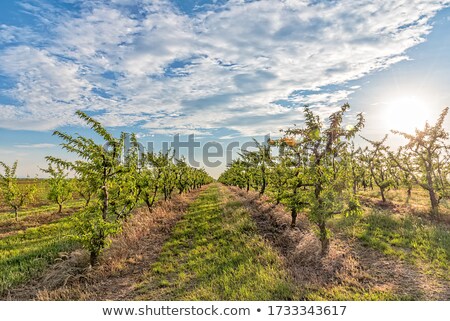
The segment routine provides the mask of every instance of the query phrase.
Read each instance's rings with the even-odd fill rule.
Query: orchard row
[[[290,209],[293,227],[296,223],[297,213],[304,211],[311,222],[317,226],[323,254],[328,253],[330,233],[326,222],[336,214],[343,214],[347,216],[363,214],[357,193],[359,189],[378,188],[383,202],[386,202],[386,193],[389,189],[403,187],[407,189],[408,201],[414,185],[428,191],[432,216],[438,216],[441,201],[450,198],[450,156],[449,133],[443,125],[449,109],[445,108],[434,125],[427,123],[422,130],[416,129],[414,134],[393,131],[394,134],[402,136],[407,143],[394,151],[386,144],[387,134],[381,141],[373,141],[360,137],[366,142],[365,146],[355,147],[356,134],[363,128],[365,120],[362,114],[358,114],[355,125],[346,125],[342,123],[350,105],[346,103],[324,123],[310,108],[305,108],[305,124],[302,128],[296,126],[283,131],[283,137],[277,140],[269,140],[268,144],[257,144],[257,151],[243,151],[238,159],[232,162],[218,180],[225,184],[234,185],[246,190],[255,189],[262,195],[267,193],[277,204],[282,203]],[[270,150],[275,147],[283,150],[274,158]]]
[[[204,169],[191,168],[183,159],[175,159],[171,153],[140,153],[136,137],[132,135],[132,145],[125,154],[124,141],[124,134],[117,138],[107,131],[101,124],[79,110],[78,114],[104,142],[100,144],[91,139],[80,135],[73,136],[57,131],[53,134],[62,139],[62,148],[68,152],[75,155],[77,160],[70,161],[50,156],[46,157],[49,167],[42,170],[49,175],[49,183],[48,199],[58,204],[60,212],[64,204],[70,200],[75,193],[85,200],[84,208],[72,216],[75,223],[77,238],[90,253],[91,265],[95,264],[101,251],[107,246],[111,235],[119,232],[123,224],[139,204],[145,204],[150,211],[158,199],[169,200],[174,193],[184,193],[213,181]],[[36,184],[22,184],[16,175],[17,161],[11,167],[0,161],[3,172],[0,176],[2,202],[13,210],[17,221],[19,210],[28,202],[32,202],[36,189]]]

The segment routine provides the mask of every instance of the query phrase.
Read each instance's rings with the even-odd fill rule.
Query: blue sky
[[[177,133],[184,135],[195,133],[200,141],[240,142],[269,133],[277,136],[279,129],[302,123],[302,107],[307,103],[324,117],[348,100],[352,108],[349,123],[357,112],[364,112],[367,120],[363,135],[374,139],[382,137],[391,128],[410,130],[428,119],[433,120],[445,106],[450,105],[450,0],[373,0],[369,1],[291,0],[277,1],[209,0],[114,0],[108,1],[42,0],[0,1],[0,159],[9,163],[19,159],[19,175],[39,175],[38,166],[45,167],[45,155],[63,155],[51,134],[54,129],[86,133],[74,113],[78,108],[94,116],[115,132],[125,131],[138,133],[142,141],[156,140],[155,146]],[[220,169],[211,169],[216,176]]]

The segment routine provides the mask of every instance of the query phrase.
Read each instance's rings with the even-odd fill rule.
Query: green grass
[[[429,206],[429,197],[427,191],[419,187],[414,187],[412,191],[411,199],[410,200],[410,204],[415,204],[420,205]],[[396,189],[392,189],[388,190],[385,194],[387,200],[393,201],[399,203],[406,203],[407,197],[407,192],[406,188],[402,188]],[[365,191],[361,190],[357,193],[363,196],[373,198],[381,201],[381,195],[379,189],[375,186],[373,190],[368,189]]]
[[[389,291],[375,290],[371,290],[365,291],[359,288],[342,285],[337,285],[339,286],[334,286],[317,290],[313,290],[305,296],[305,300],[316,301],[405,301],[409,301],[417,299],[413,296],[399,295]]]
[[[411,197],[408,203],[411,209],[418,213],[425,214],[429,214],[431,209],[430,205],[429,192],[417,186],[413,188]],[[407,195],[407,189],[403,187],[398,189],[392,189],[386,192],[385,196],[388,202],[393,202],[399,205],[406,205]],[[373,190],[368,189],[365,191],[359,191],[358,193],[360,196],[372,198],[374,200],[381,201],[381,196],[380,192],[378,188],[374,188]],[[450,215],[450,203],[447,199],[443,199],[440,204],[440,208],[439,209],[442,215]]]
[[[8,289],[23,283],[42,272],[58,255],[58,253],[68,251],[77,246],[72,233],[73,227],[70,216],[55,222],[34,228],[30,228],[25,231],[20,231],[16,234],[12,236],[0,239],[0,294],[4,293]]]
[[[412,300],[417,299],[412,295],[399,294],[390,289],[367,289],[363,283],[347,282],[340,284],[334,282],[324,287],[316,286],[301,288],[294,283],[276,251],[259,235],[257,228],[250,215],[240,202],[231,200],[220,194],[224,192],[215,185],[202,193],[191,206],[185,217],[176,226],[171,237],[164,245],[158,261],[152,265],[143,282],[137,286],[136,300],[337,300],[369,300],[373,301],[388,300]]]
[[[36,207],[31,207],[29,206],[19,210],[18,215],[19,220],[21,219],[25,219],[30,216],[38,215],[42,213],[57,212],[58,208],[58,204],[50,204],[48,205],[44,205]],[[71,200],[63,205],[63,214],[66,209],[80,208],[85,205],[85,200]],[[11,211],[5,212],[0,213],[0,222],[11,220],[15,220],[15,214]]]
[[[450,280],[450,231],[444,227],[429,222],[419,217],[394,215],[387,210],[371,209],[370,212],[360,219],[356,220],[349,218],[339,218],[334,224],[337,230],[342,230],[350,236],[356,237],[365,245],[378,250],[387,255],[392,255],[422,268],[426,273],[433,274],[443,279]]]
[[[198,196],[200,197],[191,205],[187,214],[176,226],[170,239],[165,243],[158,261],[152,266],[144,282],[138,286],[138,294],[137,299],[142,300],[168,299],[173,300],[286,300],[293,299],[295,293],[288,276],[277,253],[258,235],[255,224],[240,202],[224,201],[216,184]]]
[[[359,282],[332,283],[325,287],[300,288],[294,284],[277,251],[259,234],[255,223],[241,202],[233,200],[228,192],[214,184],[202,193],[191,205],[188,212],[172,231],[169,239],[164,245],[157,262],[150,267],[142,283],[136,286],[136,299],[141,300],[345,300],[413,300],[417,297],[400,296],[389,289],[369,289]],[[421,267],[427,273],[434,274],[439,278],[449,280],[450,232],[444,228],[419,217],[394,215],[388,211],[374,208],[358,219],[337,217],[330,223],[333,229],[358,239],[363,244]],[[73,235],[73,224],[70,216],[48,224],[18,232],[0,240],[0,295],[12,288],[40,275],[58,256],[59,252],[67,252],[79,246]],[[24,217],[51,210],[57,207],[44,206],[24,212]]]

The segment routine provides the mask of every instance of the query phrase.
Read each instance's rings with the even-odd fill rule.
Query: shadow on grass
[[[138,286],[136,299],[149,300],[285,300],[292,299],[293,293],[287,275],[284,271],[279,256],[264,241],[256,232],[255,224],[239,202],[231,201],[224,202],[220,194],[218,186],[216,184],[200,195],[198,199],[192,204],[188,213],[176,226],[171,237],[165,244],[159,259],[157,263],[153,264],[143,283]]]
[[[338,234],[333,235],[329,254],[323,258],[320,254],[320,244],[312,226],[304,215],[300,215],[295,228],[289,228],[290,214],[283,206],[275,206],[263,198],[255,198],[254,193],[246,193],[234,187],[230,188],[249,209],[258,227],[259,232],[285,257],[286,266],[300,292],[300,299],[311,300],[432,300],[448,298],[450,294],[449,283],[441,278],[429,277],[422,269],[404,262],[396,257],[385,255],[375,247],[371,248],[360,239],[365,237],[379,244],[383,239],[379,237],[385,233],[394,235],[409,234],[409,244],[413,243],[413,238],[417,231],[410,222],[397,222],[393,215],[380,219],[375,215],[366,222],[366,218],[336,218],[331,223],[333,231]],[[442,229],[428,233],[429,238],[438,245],[433,249],[428,245],[428,251],[435,251],[436,257],[442,256],[442,249],[447,247],[446,236],[448,232]],[[426,253],[427,257],[433,257],[433,254]],[[444,262],[445,257],[441,257],[440,263]],[[361,238],[353,237],[358,234]],[[444,268],[448,268],[444,263]]]
[[[371,209],[369,213],[359,220],[354,220],[350,218],[344,219],[337,223],[337,228],[343,228],[350,235],[357,238],[365,245],[378,250],[387,255],[393,255],[403,260],[424,268],[426,272],[433,273],[442,278],[450,281],[450,232],[446,228],[435,224],[431,224],[426,220],[411,215],[403,216],[394,216],[390,211],[377,209]]]

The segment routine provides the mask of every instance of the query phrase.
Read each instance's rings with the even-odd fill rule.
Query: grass
[[[19,220],[21,219],[25,219],[30,216],[34,216],[43,213],[53,212],[57,212],[58,208],[58,204],[51,204],[47,205],[44,205],[36,207],[27,207],[19,210],[18,215]],[[85,200],[71,200],[63,205],[63,212],[70,208],[79,208],[85,205]],[[15,220],[15,214],[11,211],[5,212],[0,213],[0,222],[11,220],[11,221]]]
[[[0,295],[2,295],[10,289],[26,282],[31,279],[36,277],[59,256],[60,252],[67,252],[78,246],[73,233],[73,223],[70,217],[60,219],[56,218],[53,222],[34,227],[30,227],[23,231],[21,230],[14,231],[14,234],[0,238]],[[19,221],[29,218],[35,219],[51,212],[56,212],[59,206],[55,204],[50,204],[46,197],[48,190],[48,180],[21,179],[18,183],[23,185],[36,184],[37,191],[33,202],[27,205],[19,211]],[[2,204],[1,193],[0,194],[0,222],[3,224],[15,223],[14,215],[9,208]],[[63,206],[63,210],[80,208],[84,203],[84,200],[72,200]]]
[[[136,286],[136,300],[330,300],[334,301],[349,300],[353,301],[416,300],[419,294],[399,292],[393,287],[370,287],[364,281],[351,276],[339,276],[341,281],[322,285],[303,285],[295,283],[279,255],[260,235],[254,221],[241,202],[232,200],[223,190],[214,185],[204,192],[191,206],[185,217],[176,226],[171,237],[164,245],[158,260],[144,277],[145,281]],[[377,217],[361,219],[354,230],[347,219],[333,222],[348,231],[357,230],[363,243],[363,231],[370,231],[365,224],[369,224],[376,229],[374,224],[380,224],[379,229],[386,229],[385,233],[399,233],[403,228],[406,232],[413,224],[404,222],[405,226],[382,223]],[[417,246],[421,254],[416,257],[431,257],[433,251],[437,261],[433,263],[441,273],[445,273],[448,258],[442,256],[442,235],[434,234],[436,242],[426,247]],[[411,241],[417,230],[409,230],[409,240]]]
[[[421,218],[410,215],[403,216],[399,215],[395,215],[388,210],[383,210],[374,208],[367,211],[369,212],[360,219],[348,218],[338,218],[334,223],[335,229],[344,231],[347,235],[358,238],[364,245],[378,250],[387,255],[392,255],[422,268],[426,273],[435,275],[446,280],[450,280],[450,231],[444,227],[429,222]]]
[[[417,186],[412,189],[411,197],[408,203],[410,212],[412,209],[412,211],[423,214],[429,214],[431,209],[430,205],[429,192]],[[386,192],[386,198],[388,202],[393,202],[400,205],[406,205],[407,196],[407,192],[406,188],[402,188],[396,189],[392,189]],[[372,190],[368,189],[365,191],[360,191],[357,193],[361,196],[371,198],[371,199],[381,201],[381,195],[379,189],[375,188]],[[450,202],[444,198],[441,202],[439,209],[442,215],[450,215]]]
[[[315,301],[406,301],[415,300],[414,296],[400,295],[396,294],[391,291],[387,290],[363,290],[356,287],[353,287],[341,285],[338,285],[327,288],[323,288],[318,290],[312,291],[304,297],[306,300]]]
[[[58,221],[48,224],[33,228],[30,228],[25,231],[20,231],[14,235],[0,239],[0,295],[4,293],[9,289],[25,282],[38,275],[50,264],[57,258],[59,253],[72,250],[77,244],[72,234],[73,224],[70,217],[67,217]]]
[[[146,276],[146,280],[137,287],[137,300],[159,300],[163,299],[178,300],[288,300],[293,298],[295,293],[281,260],[277,253],[258,235],[255,224],[240,202],[224,200],[218,185],[213,185],[199,196],[197,200],[191,205],[187,214],[174,228],[172,236],[164,245],[159,259],[151,268]]]
[[[412,204],[424,205],[429,206],[429,196],[427,191],[422,188],[418,187],[414,187],[412,191],[410,202]],[[406,203],[407,197],[407,192],[406,188],[401,188],[397,189],[390,189],[385,193],[387,200],[389,200],[400,203]],[[365,191],[360,190],[358,193],[363,196],[373,198],[381,201],[381,195],[379,189],[375,186],[373,190],[368,189]]]
[[[284,264],[281,255],[262,237],[250,212],[225,189],[214,183],[191,204],[187,213],[175,226],[162,248],[156,263],[150,266],[141,283],[136,285],[135,299],[140,300],[370,300],[411,300],[418,299],[414,294],[408,295],[388,287],[371,287],[365,284],[366,279],[357,279],[350,276],[323,285],[305,286],[294,283],[292,271]],[[354,238],[363,244],[387,255],[394,256],[419,267],[422,272],[435,275],[439,280],[449,280],[450,242],[450,232],[446,228],[426,219],[408,214],[394,214],[390,210],[376,207],[366,209],[364,216],[359,218],[336,217],[330,223],[333,230]],[[41,226],[26,229],[0,239],[0,296],[9,290],[39,276],[63,252],[69,252],[78,246],[73,235],[73,224],[69,216]],[[23,216],[36,215],[56,209],[53,205],[46,205],[22,212]],[[0,220],[5,219],[2,213]]]
[[[381,213],[374,210],[383,207],[373,203],[374,209],[367,208],[364,216],[359,218],[347,217],[336,215],[329,223],[332,233],[332,246],[328,256],[318,259],[314,251],[309,252],[304,245],[309,243],[309,239],[304,237],[305,231],[301,228],[297,231],[290,231],[288,235],[281,229],[281,238],[292,239],[293,243],[285,242],[287,247],[296,249],[287,254],[286,260],[299,289],[301,300],[368,300],[372,301],[389,300],[435,300],[444,296],[449,273],[449,236],[448,225],[435,222],[421,216],[414,217],[406,207],[388,206],[389,210]],[[289,213],[280,210],[274,222],[277,226],[289,224]],[[254,212],[258,215],[269,210],[263,200],[254,202]],[[257,199],[256,194],[252,192],[248,198]],[[263,219],[263,234],[267,222]],[[293,262],[299,257],[299,261],[291,265],[288,263]],[[390,213],[391,208],[400,213]],[[401,262],[396,257],[400,257],[407,262]],[[275,246],[279,246],[279,241],[275,241]],[[385,246],[377,246],[383,242]],[[377,214],[384,215],[381,219]]]

